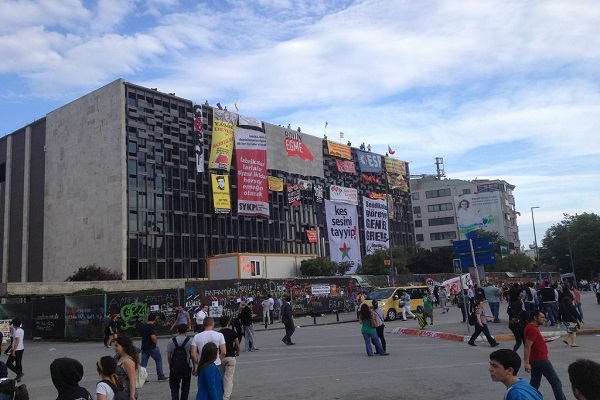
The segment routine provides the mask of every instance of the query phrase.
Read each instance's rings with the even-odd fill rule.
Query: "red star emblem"
[[[343,246],[339,248],[342,254],[342,260],[346,257],[350,259],[349,254],[348,254],[351,249],[352,248],[348,247],[346,243],[344,242]]]

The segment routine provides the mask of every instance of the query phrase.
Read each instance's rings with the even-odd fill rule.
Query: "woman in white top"
[[[97,361],[97,370],[102,380],[96,384],[96,400],[115,400],[115,391],[122,391],[123,387],[116,373],[117,364],[114,358],[110,356],[104,356]]]

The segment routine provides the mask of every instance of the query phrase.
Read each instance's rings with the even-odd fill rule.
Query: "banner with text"
[[[194,137],[196,160],[196,169],[198,174],[204,172],[204,137],[203,133],[202,110],[202,106],[199,104],[193,104],[194,124],[194,129],[193,133]]]
[[[352,159],[351,152],[351,147],[349,146],[334,142],[330,141],[327,141],[328,151],[329,155],[350,160]]]
[[[389,248],[389,234],[387,205],[385,200],[371,199],[368,197],[363,197],[363,213],[366,254],[371,255],[377,250],[381,249],[386,250]]]
[[[265,133],[258,131],[241,128],[235,128],[235,146],[236,150],[238,198],[238,215],[258,215],[268,217],[269,213],[268,190],[268,175],[266,166],[267,162],[267,146]]]
[[[352,266],[347,273],[353,274],[361,262],[360,243],[358,232],[358,218],[357,207],[354,205],[335,202],[329,200],[325,200],[326,218],[330,248],[330,256],[332,261],[341,263],[346,262],[351,263]]]
[[[383,173],[382,161],[381,156],[373,153],[356,150],[357,157],[359,166],[361,172],[378,173]]]
[[[460,240],[470,239],[475,237],[473,232],[482,229],[489,231],[502,233],[503,216],[500,196],[499,192],[488,192],[484,193],[455,196],[457,222],[459,227]]]
[[[312,176],[324,178],[322,139],[316,137],[305,133],[270,124],[265,122],[264,127],[267,138],[267,168],[271,170],[278,170],[296,174],[307,177]]]
[[[330,200],[333,201],[346,203],[356,205],[358,204],[358,193],[357,189],[344,187],[343,186],[331,185],[330,188]]]
[[[288,183],[287,186],[288,205],[291,206],[300,206],[301,202],[301,194],[300,187],[298,184],[294,184]]]
[[[213,108],[213,127],[211,149],[209,159],[209,169],[223,169],[229,171],[230,168],[234,142],[234,130],[237,123],[237,114],[226,111]]]
[[[348,160],[341,160],[337,159],[336,162],[337,168],[339,172],[347,173],[352,174],[356,174],[355,162]]]
[[[211,173],[212,183],[213,199],[214,213],[230,213],[231,207],[229,177],[228,175]]]

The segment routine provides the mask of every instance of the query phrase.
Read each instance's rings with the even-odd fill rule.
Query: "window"
[[[451,192],[450,188],[447,188],[443,189],[429,191],[426,191],[426,198],[431,198],[444,197],[451,196]]]
[[[452,203],[442,203],[440,204],[428,205],[428,212],[448,211],[453,209],[453,207]]]
[[[413,192],[412,195],[412,200],[419,200],[419,192]]]
[[[251,276],[260,276],[261,274],[261,268],[260,261],[251,261],[252,268],[251,272]]]
[[[455,239],[456,237],[456,232],[454,231],[449,231],[451,232],[446,232],[430,233],[430,240],[440,240]]]
[[[471,189],[463,189],[462,192],[463,196],[465,194],[471,194]]]
[[[419,228],[423,226],[422,224],[422,220],[416,220],[414,221],[415,223],[415,227]]]
[[[413,213],[416,214],[421,214],[421,208],[420,206],[416,206],[414,207],[413,208]]]
[[[440,218],[436,218],[430,219],[428,220],[429,224],[429,226],[433,226],[448,225],[454,224],[454,217],[444,217]]]
[[[422,242],[424,241],[424,237],[423,234],[416,234],[416,241],[418,242]]]

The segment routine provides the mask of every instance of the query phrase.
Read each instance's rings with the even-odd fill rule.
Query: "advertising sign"
[[[348,274],[354,273],[361,261],[360,246],[360,242],[358,232],[358,220],[357,209],[355,205],[348,204],[325,200],[326,218],[330,248],[330,256],[332,261],[339,262],[349,262],[352,266]]]

